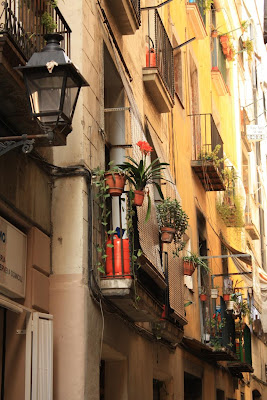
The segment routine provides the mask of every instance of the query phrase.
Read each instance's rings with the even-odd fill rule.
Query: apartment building
[[[70,400],[149,399],[245,400],[267,398],[267,379],[266,322],[264,317],[267,275],[266,258],[266,112],[265,94],[267,83],[264,73],[266,49],[263,43],[263,2],[224,0],[205,1],[167,0],[84,0],[68,1],[6,0],[0,7],[1,94],[0,189],[0,368],[1,400],[28,399]],[[120,194],[116,183],[114,195],[108,193],[103,174],[115,165],[122,164],[128,155],[139,165],[142,158],[149,164],[167,163],[161,177],[154,173],[156,185],[147,184],[142,206],[133,197],[132,182],[128,182]],[[40,52],[45,45],[44,34],[54,32],[64,37],[52,36],[44,54],[52,69],[43,79],[39,68],[38,77],[50,91],[52,108],[60,98],[60,111],[35,105],[38,89],[32,90],[30,100],[33,109],[31,114],[22,73],[28,69],[13,69],[26,64],[34,52]],[[188,227],[181,236],[177,227],[174,241],[162,239],[157,219],[157,206],[162,205],[161,192],[166,199],[177,200],[188,217]],[[185,270],[183,257],[196,255],[199,263],[191,275]],[[48,77],[58,77],[62,62],[71,75],[49,85]],[[57,62],[59,40],[68,58]],[[68,117],[63,104],[73,106]],[[151,147],[142,147],[141,142],[148,142]],[[73,98],[68,89],[76,90]],[[110,184],[115,180],[113,169]]]

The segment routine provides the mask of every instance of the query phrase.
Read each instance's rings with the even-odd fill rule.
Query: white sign
[[[260,141],[266,139],[265,127],[264,126],[254,125],[246,125],[246,129],[247,139],[251,141]]]
[[[0,292],[14,298],[25,297],[26,266],[27,242],[27,236],[8,222],[0,217]]]

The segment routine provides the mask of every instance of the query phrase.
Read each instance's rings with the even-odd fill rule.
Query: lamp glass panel
[[[70,119],[72,111],[77,94],[78,89],[77,84],[72,78],[68,77],[67,79],[66,86],[64,103],[63,108],[63,112],[66,117]]]
[[[63,83],[63,76],[52,75],[50,74],[44,77],[32,74],[34,75],[28,76],[28,86],[30,93],[30,98],[32,109],[33,114],[38,114],[47,113],[51,115],[42,115],[37,117],[41,122],[46,123],[52,123],[57,121],[58,116],[60,112],[60,102]]]

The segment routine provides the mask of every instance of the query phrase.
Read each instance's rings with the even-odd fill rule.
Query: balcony
[[[246,199],[245,220],[245,229],[246,231],[250,236],[252,240],[259,240],[260,238],[260,234],[257,228],[258,225],[259,227],[259,209],[254,200],[251,194],[247,194]]]
[[[45,13],[49,14],[51,17],[50,21],[56,29],[55,30],[64,36],[64,40],[63,45],[67,54],[70,55],[70,37],[71,31],[65,20],[57,7],[45,6],[45,2],[41,2],[38,0],[9,0],[0,2],[0,86],[1,90],[0,103],[0,123],[1,135],[8,136],[25,134],[31,135],[43,133],[37,123],[32,120],[29,109],[23,81],[20,75],[13,69],[20,64],[23,66],[35,51],[40,51],[44,44],[44,36],[46,29],[42,22],[42,18]],[[66,143],[66,137],[63,135],[55,139],[54,145],[61,145]]]
[[[107,0],[110,10],[122,35],[133,35],[140,26],[141,24],[141,19],[140,0]]]
[[[227,79],[226,72],[226,62],[221,46],[220,42],[218,38],[213,38],[212,64],[212,68],[211,73],[212,81],[219,96],[223,96],[227,94],[228,92],[228,88],[226,84]]]
[[[102,293],[105,297],[133,321],[138,322],[156,322],[160,321],[164,309],[166,290],[168,286],[166,281],[165,272],[162,266],[161,260],[157,255],[153,261],[153,254],[147,254],[143,251],[136,261],[138,249],[145,249],[145,245],[142,246],[139,241],[139,234],[140,224],[138,221],[137,211],[134,206],[133,226],[133,230],[128,230],[126,221],[128,212],[131,206],[129,201],[123,201],[119,198],[112,200],[110,223],[116,230],[117,234],[110,234],[106,247],[106,254],[105,273],[101,275],[100,285]],[[154,242],[155,236],[151,230],[152,221],[145,223],[150,225],[150,231],[149,240],[154,249],[158,244]],[[156,222],[154,230],[158,241],[158,227]],[[128,238],[119,239],[127,229]],[[125,208],[125,203],[127,203],[127,211]]]
[[[189,0],[186,5],[187,12],[191,23],[192,29],[196,38],[199,39],[203,39],[207,36],[207,32],[205,27],[206,15],[205,16],[204,2],[201,0]]]
[[[245,323],[241,329],[241,321],[239,327],[235,329],[235,349],[236,355],[238,360],[231,362],[227,363],[227,366],[232,375],[239,376],[243,372],[248,372],[252,373],[254,370],[252,366],[251,349],[251,335],[249,327]]]
[[[221,172],[224,168],[223,155],[223,142],[211,114],[196,114],[191,116],[191,123],[193,134],[193,155],[191,163],[192,168],[198,177],[206,191],[224,191],[225,187]]]
[[[174,104],[174,74],[173,51],[172,46],[168,37],[167,33],[161,20],[157,10],[149,10],[147,13],[147,18],[148,24],[147,28],[148,36],[147,34],[148,41],[146,49],[146,67],[143,68],[143,80],[145,88],[150,95],[156,107],[160,113],[166,113],[170,111]]]

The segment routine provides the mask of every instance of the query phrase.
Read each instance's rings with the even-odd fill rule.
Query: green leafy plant
[[[206,262],[201,259],[196,253],[189,253],[192,255],[188,256],[184,256],[183,259],[183,261],[191,262],[194,266],[198,266],[202,268],[208,272],[210,272],[210,270]]]
[[[211,338],[210,342],[212,347],[216,350],[220,350],[222,347],[221,343],[222,337],[222,330],[225,326],[226,322],[226,318],[221,318],[221,314],[219,313],[215,313],[210,320],[207,321],[207,324],[210,328]]]
[[[218,154],[221,148],[221,145],[216,145],[214,149],[212,151],[208,151],[206,147],[204,146],[198,158],[201,160],[212,162],[214,163],[216,167],[220,167],[223,162],[224,162],[224,158],[220,158],[219,159]]]
[[[230,201],[228,201],[229,197],[224,199],[222,202],[217,202],[216,207],[218,213],[224,222],[226,226],[231,227],[239,228],[244,226],[244,222],[243,211],[241,204],[241,200],[239,196],[233,195],[233,199]]]
[[[243,47],[247,53],[249,58],[250,59],[251,59],[253,51],[254,51],[254,48],[252,40],[248,39],[244,41],[243,42]]]
[[[107,207],[107,199],[110,198],[110,194],[108,192],[108,187],[105,181],[105,171],[98,166],[93,172],[93,183],[96,187],[98,189],[96,195],[97,203],[100,209],[99,221],[102,227],[104,227],[105,231],[103,242],[100,246],[99,243],[96,248],[99,256],[99,258],[96,265],[97,265],[98,269],[101,273],[105,273],[105,264],[107,256],[106,253],[106,248],[108,237],[108,235],[116,233],[113,231],[106,231],[106,230],[111,212]],[[108,246],[113,247],[113,245],[111,244]]]
[[[176,246],[176,250],[174,255],[178,256],[180,251],[184,248],[185,244],[182,239],[183,235],[188,227],[188,222],[189,218],[185,212],[182,208],[180,203],[175,199],[171,200],[169,197],[156,205],[157,219],[159,228],[166,227],[170,227],[175,229],[174,242]]]
[[[41,22],[42,24],[45,28],[47,33],[53,33],[57,28],[57,24],[54,20],[50,12],[49,7],[50,6],[52,6],[52,8],[56,8],[58,4],[58,0],[46,0],[45,4],[46,10],[42,15],[41,18]]]
[[[139,190],[141,191],[145,189],[146,185],[150,184],[154,184],[158,191],[161,198],[164,199],[164,197],[159,184],[158,185],[158,180],[164,179],[161,172],[170,164],[160,162],[157,157],[152,163],[148,164],[147,161],[147,156],[154,150],[146,141],[140,141],[136,144],[138,145],[142,154],[142,159],[138,162],[129,156],[125,157],[130,161],[126,161],[118,166],[125,172],[126,178],[131,186],[133,186],[135,190]],[[146,222],[150,216],[151,208],[151,200],[148,191],[148,208],[146,218]]]

